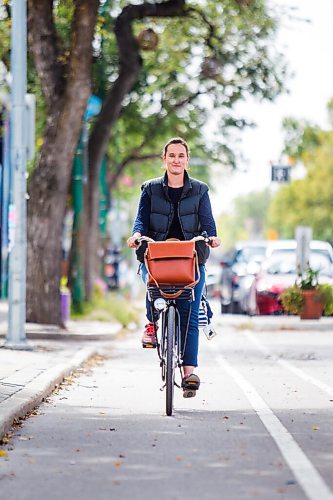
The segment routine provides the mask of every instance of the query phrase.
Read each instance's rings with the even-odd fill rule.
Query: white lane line
[[[308,374],[302,370],[296,367],[291,363],[285,360],[279,358],[273,354],[255,337],[251,333],[247,332],[243,332],[244,335],[263,353],[270,356],[273,361],[286,368],[305,381],[311,383],[320,389],[324,392],[328,393],[329,396],[333,398],[333,387],[327,384]]]
[[[275,442],[284,458],[297,480],[309,500],[333,500],[333,493],[297,443],[252,385],[235,369],[229,364],[223,356],[217,355],[216,357],[221,367],[233,378],[245,395],[254,410]]]

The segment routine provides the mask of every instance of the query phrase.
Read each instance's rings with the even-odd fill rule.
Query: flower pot
[[[323,305],[321,300],[320,293],[316,290],[303,290],[304,302],[304,307],[300,315],[300,319],[318,319],[322,316],[323,310]]]

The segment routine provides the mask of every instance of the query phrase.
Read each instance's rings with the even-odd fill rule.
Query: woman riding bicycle
[[[207,185],[200,181],[189,177],[187,172],[190,156],[188,144],[181,138],[173,138],[164,146],[162,158],[166,172],[163,177],[150,180],[144,183],[136,217],[133,227],[132,235],[127,241],[129,248],[137,248],[137,239],[142,236],[148,236],[157,241],[163,241],[170,238],[176,238],[180,240],[189,240],[203,232],[207,233],[212,248],[221,245],[216,233],[216,227],[211,208]],[[205,270],[204,265],[209,255],[209,249],[206,243],[202,241],[196,243],[200,272],[200,279],[194,288],[195,300],[192,302],[183,361],[183,375],[182,386],[186,396],[188,385],[198,390],[200,383],[200,378],[192,372],[197,365],[199,332],[198,325],[198,318],[200,302],[205,281]],[[150,306],[146,298],[147,317],[148,321],[142,340],[143,347],[147,344],[156,346],[157,341],[152,319]],[[186,335],[186,320],[189,304],[184,301],[179,300],[177,304],[181,319],[182,335]],[[147,283],[147,267],[142,263],[141,268],[142,279]]]

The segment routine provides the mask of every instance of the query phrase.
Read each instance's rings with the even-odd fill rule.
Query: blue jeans
[[[183,366],[198,366],[198,356],[199,336],[198,319],[200,302],[205,282],[205,269],[204,265],[199,265],[200,273],[200,279],[194,289],[195,300],[191,303],[185,300],[177,300],[177,307],[180,315],[182,339],[184,339],[186,331],[186,325],[189,308],[191,305],[191,310],[184,354],[183,359]],[[147,285],[148,277],[148,273],[145,265],[143,263],[140,270],[143,282]],[[148,321],[152,321],[151,310],[150,303],[146,294],[146,314]],[[158,318],[158,314],[155,319],[155,322]]]

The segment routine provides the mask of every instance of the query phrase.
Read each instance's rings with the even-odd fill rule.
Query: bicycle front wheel
[[[175,346],[176,324],[176,315],[175,306],[171,305],[168,310],[167,323],[167,335],[166,358],[166,414],[171,417],[173,410],[174,387],[175,373],[176,362],[175,359]]]

